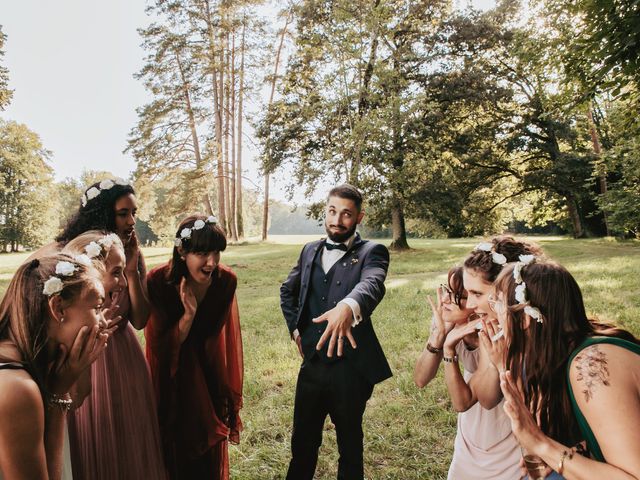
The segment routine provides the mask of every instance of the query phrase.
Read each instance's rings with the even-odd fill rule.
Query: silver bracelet
[[[50,408],[56,407],[60,408],[64,412],[68,412],[71,408],[73,404],[73,401],[69,393],[61,394],[55,394],[51,393],[48,397],[47,403]]]

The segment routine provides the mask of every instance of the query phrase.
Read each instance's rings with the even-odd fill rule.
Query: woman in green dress
[[[640,479],[640,341],[628,332],[588,318],[585,309],[580,289],[572,275],[563,267],[555,263],[526,256],[505,268],[496,282],[496,290],[490,304],[497,314],[504,331],[504,340],[508,348],[506,372],[501,373],[501,387],[506,400],[504,408],[511,421],[514,434],[527,453],[540,457],[548,467],[547,474],[554,470],[568,479]]]

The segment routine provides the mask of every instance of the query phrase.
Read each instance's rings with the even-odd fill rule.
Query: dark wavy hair
[[[42,390],[46,385],[49,363],[54,359],[48,358],[47,341],[48,302],[49,297],[43,293],[44,284],[53,275],[63,280],[63,288],[58,294],[66,304],[71,304],[80,297],[86,288],[93,282],[100,282],[99,273],[92,267],[81,264],[69,255],[60,253],[42,257],[23,264],[15,272],[0,304],[0,340],[9,340],[14,343],[24,363]],[[73,275],[61,277],[54,274],[59,261],[71,262],[75,268]]]
[[[178,247],[174,246],[167,274],[167,279],[171,285],[179,285],[183,277],[186,277],[188,273],[186,262],[181,258],[181,254],[190,253],[204,253],[216,251],[221,252],[226,249],[227,243],[225,230],[217,223],[206,223],[208,216],[200,214],[187,216],[180,224],[176,232],[175,238],[181,238],[180,234],[183,229],[187,228],[191,229],[191,235],[189,239],[182,239],[180,252]],[[194,224],[198,219],[205,222],[204,227],[198,230],[193,229]]]
[[[448,272],[448,285],[452,292],[453,292],[454,298],[453,300],[456,305],[461,306],[461,301],[465,295],[465,291],[463,281],[463,272],[464,270],[462,266],[453,266]]]
[[[530,305],[539,309],[542,314],[542,324],[531,317],[529,324],[525,327],[524,304],[519,304],[514,297],[516,284],[513,274],[514,264],[506,265],[495,283],[496,291],[503,294],[507,308],[506,330],[509,341],[506,365],[513,372],[522,372],[525,389],[525,400],[533,414],[538,411],[541,428],[545,434],[566,445],[573,445],[582,440],[579,428],[573,413],[568,392],[567,365],[569,356],[586,338],[597,335],[618,337],[636,343],[640,343],[631,333],[611,325],[588,318],[579,286],[573,277],[563,266],[545,259],[538,259],[521,269],[520,275],[526,286],[526,296]]]
[[[132,185],[122,185],[115,183],[110,189],[99,189],[100,182],[96,182],[88,187],[83,194],[92,188],[96,188],[101,191],[97,196],[87,201],[85,205],[80,204],[78,211],[71,217],[61,234],[56,237],[56,241],[65,244],[72,239],[85,232],[91,230],[99,230],[113,232],[115,231],[115,204],[118,199],[125,195],[130,194],[136,195]]]
[[[348,183],[344,183],[331,189],[327,196],[327,201],[333,196],[353,201],[355,205],[358,212],[360,212],[362,208],[363,198],[361,192],[354,186]]]
[[[542,257],[543,253],[542,249],[536,244],[516,239],[510,236],[498,236],[491,239],[488,243],[492,243],[492,250],[505,256],[507,262],[517,262],[520,255],[527,255],[531,254],[537,257]],[[493,261],[491,252],[477,249],[474,249],[464,261],[464,269],[479,271],[486,282],[493,283],[502,270],[504,265],[498,264]]]

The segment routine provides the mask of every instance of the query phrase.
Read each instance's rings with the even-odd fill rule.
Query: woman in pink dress
[[[15,273],[0,304],[0,478],[13,479],[47,479],[58,480],[62,477],[65,418],[72,403],[70,391],[77,378],[106,348],[108,334],[99,330],[99,323],[102,319],[102,303],[105,296],[99,273],[89,264],[82,263],[69,256],[58,254],[25,262]]]
[[[115,302],[119,308],[112,307],[121,318],[111,337],[108,351],[91,368],[91,393],[84,401],[81,407],[71,412],[68,419],[74,480],[91,480],[164,479],[166,475],[161,452],[155,404],[148,368],[141,348],[133,328],[142,329],[146,323],[149,310],[146,292],[146,269],[134,228],[136,220],[137,204],[133,187],[118,179],[108,179],[90,186],[83,196],[81,207],[57,240],[60,245],[65,245],[88,230],[100,230],[115,233],[122,240],[126,261],[122,266],[121,255],[110,254],[103,243],[100,247],[107,271],[112,270],[111,275],[126,277],[126,281],[116,283],[107,294],[107,302]]]

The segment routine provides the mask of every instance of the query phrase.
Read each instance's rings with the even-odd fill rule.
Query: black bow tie
[[[336,249],[341,250],[346,252],[348,249],[346,245],[345,244],[337,243],[339,244],[334,244],[326,242],[325,244],[325,248],[330,251]]]

